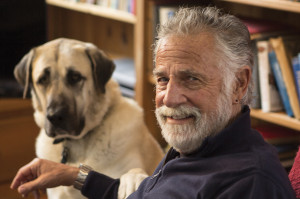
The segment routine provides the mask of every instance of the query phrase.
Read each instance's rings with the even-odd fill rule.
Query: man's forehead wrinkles
[[[192,69],[181,69],[181,68],[170,73],[170,72],[171,71],[160,68],[160,69],[155,68],[153,71],[153,75],[156,76],[171,76],[178,77],[189,76],[193,76],[204,79],[207,79],[206,75],[200,72],[196,71]]]
[[[167,51],[161,54],[158,54],[156,62],[159,64],[162,63],[165,65],[172,64],[189,64],[187,65],[194,64],[192,65],[202,63],[202,65],[206,65],[207,56],[206,53],[199,54],[199,53],[193,51],[177,50],[175,51]]]

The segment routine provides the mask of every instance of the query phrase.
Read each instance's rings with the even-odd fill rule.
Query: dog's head
[[[35,120],[40,127],[45,129],[48,136],[56,138],[64,138],[68,137],[77,139],[82,137],[97,124],[96,118],[101,118],[104,113],[94,103],[101,100],[105,94],[105,86],[114,71],[115,66],[111,60],[100,50],[92,44],[69,39],[60,38],[49,42],[33,49],[27,54],[22,59],[16,66],[14,72],[15,77],[19,83],[25,87],[23,97],[27,95],[28,90],[31,88],[31,92],[33,103],[35,110]]]

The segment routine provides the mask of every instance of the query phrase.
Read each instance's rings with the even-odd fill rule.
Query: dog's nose
[[[57,109],[48,109],[47,114],[47,119],[51,122],[53,126],[61,127],[64,126],[64,125],[66,118],[67,109],[65,108],[61,108]]]

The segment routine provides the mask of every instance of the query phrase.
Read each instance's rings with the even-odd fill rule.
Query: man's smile
[[[185,124],[190,122],[194,120],[195,118],[195,117],[191,115],[189,116],[166,116],[166,123],[171,124]]]

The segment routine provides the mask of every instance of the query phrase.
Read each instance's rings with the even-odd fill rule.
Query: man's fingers
[[[37,179],[36,180],[30,181],[19,186],[18,188],[18,192],[23,195],[27,195],[31,192],[35,191],[39,189],[39,183]]]
[[[23,171],[19,171],[13,180],[13,181],[10,187],[12,189],[16,189],[23,184],[28,181],[32,180],[33,178],[33,176],[32,175],[28,175],[24,173],[21,172]]]
[[[33,161],[19,169],[19,170],[13,180],[11,184],[11,189],[16,189],[24,182],[30,181],[31,180],[35,178],[36,178],[36,174],[34,174],[32,173],[33,169],[32,165],[36,162],[36,159],[33,160]]]

